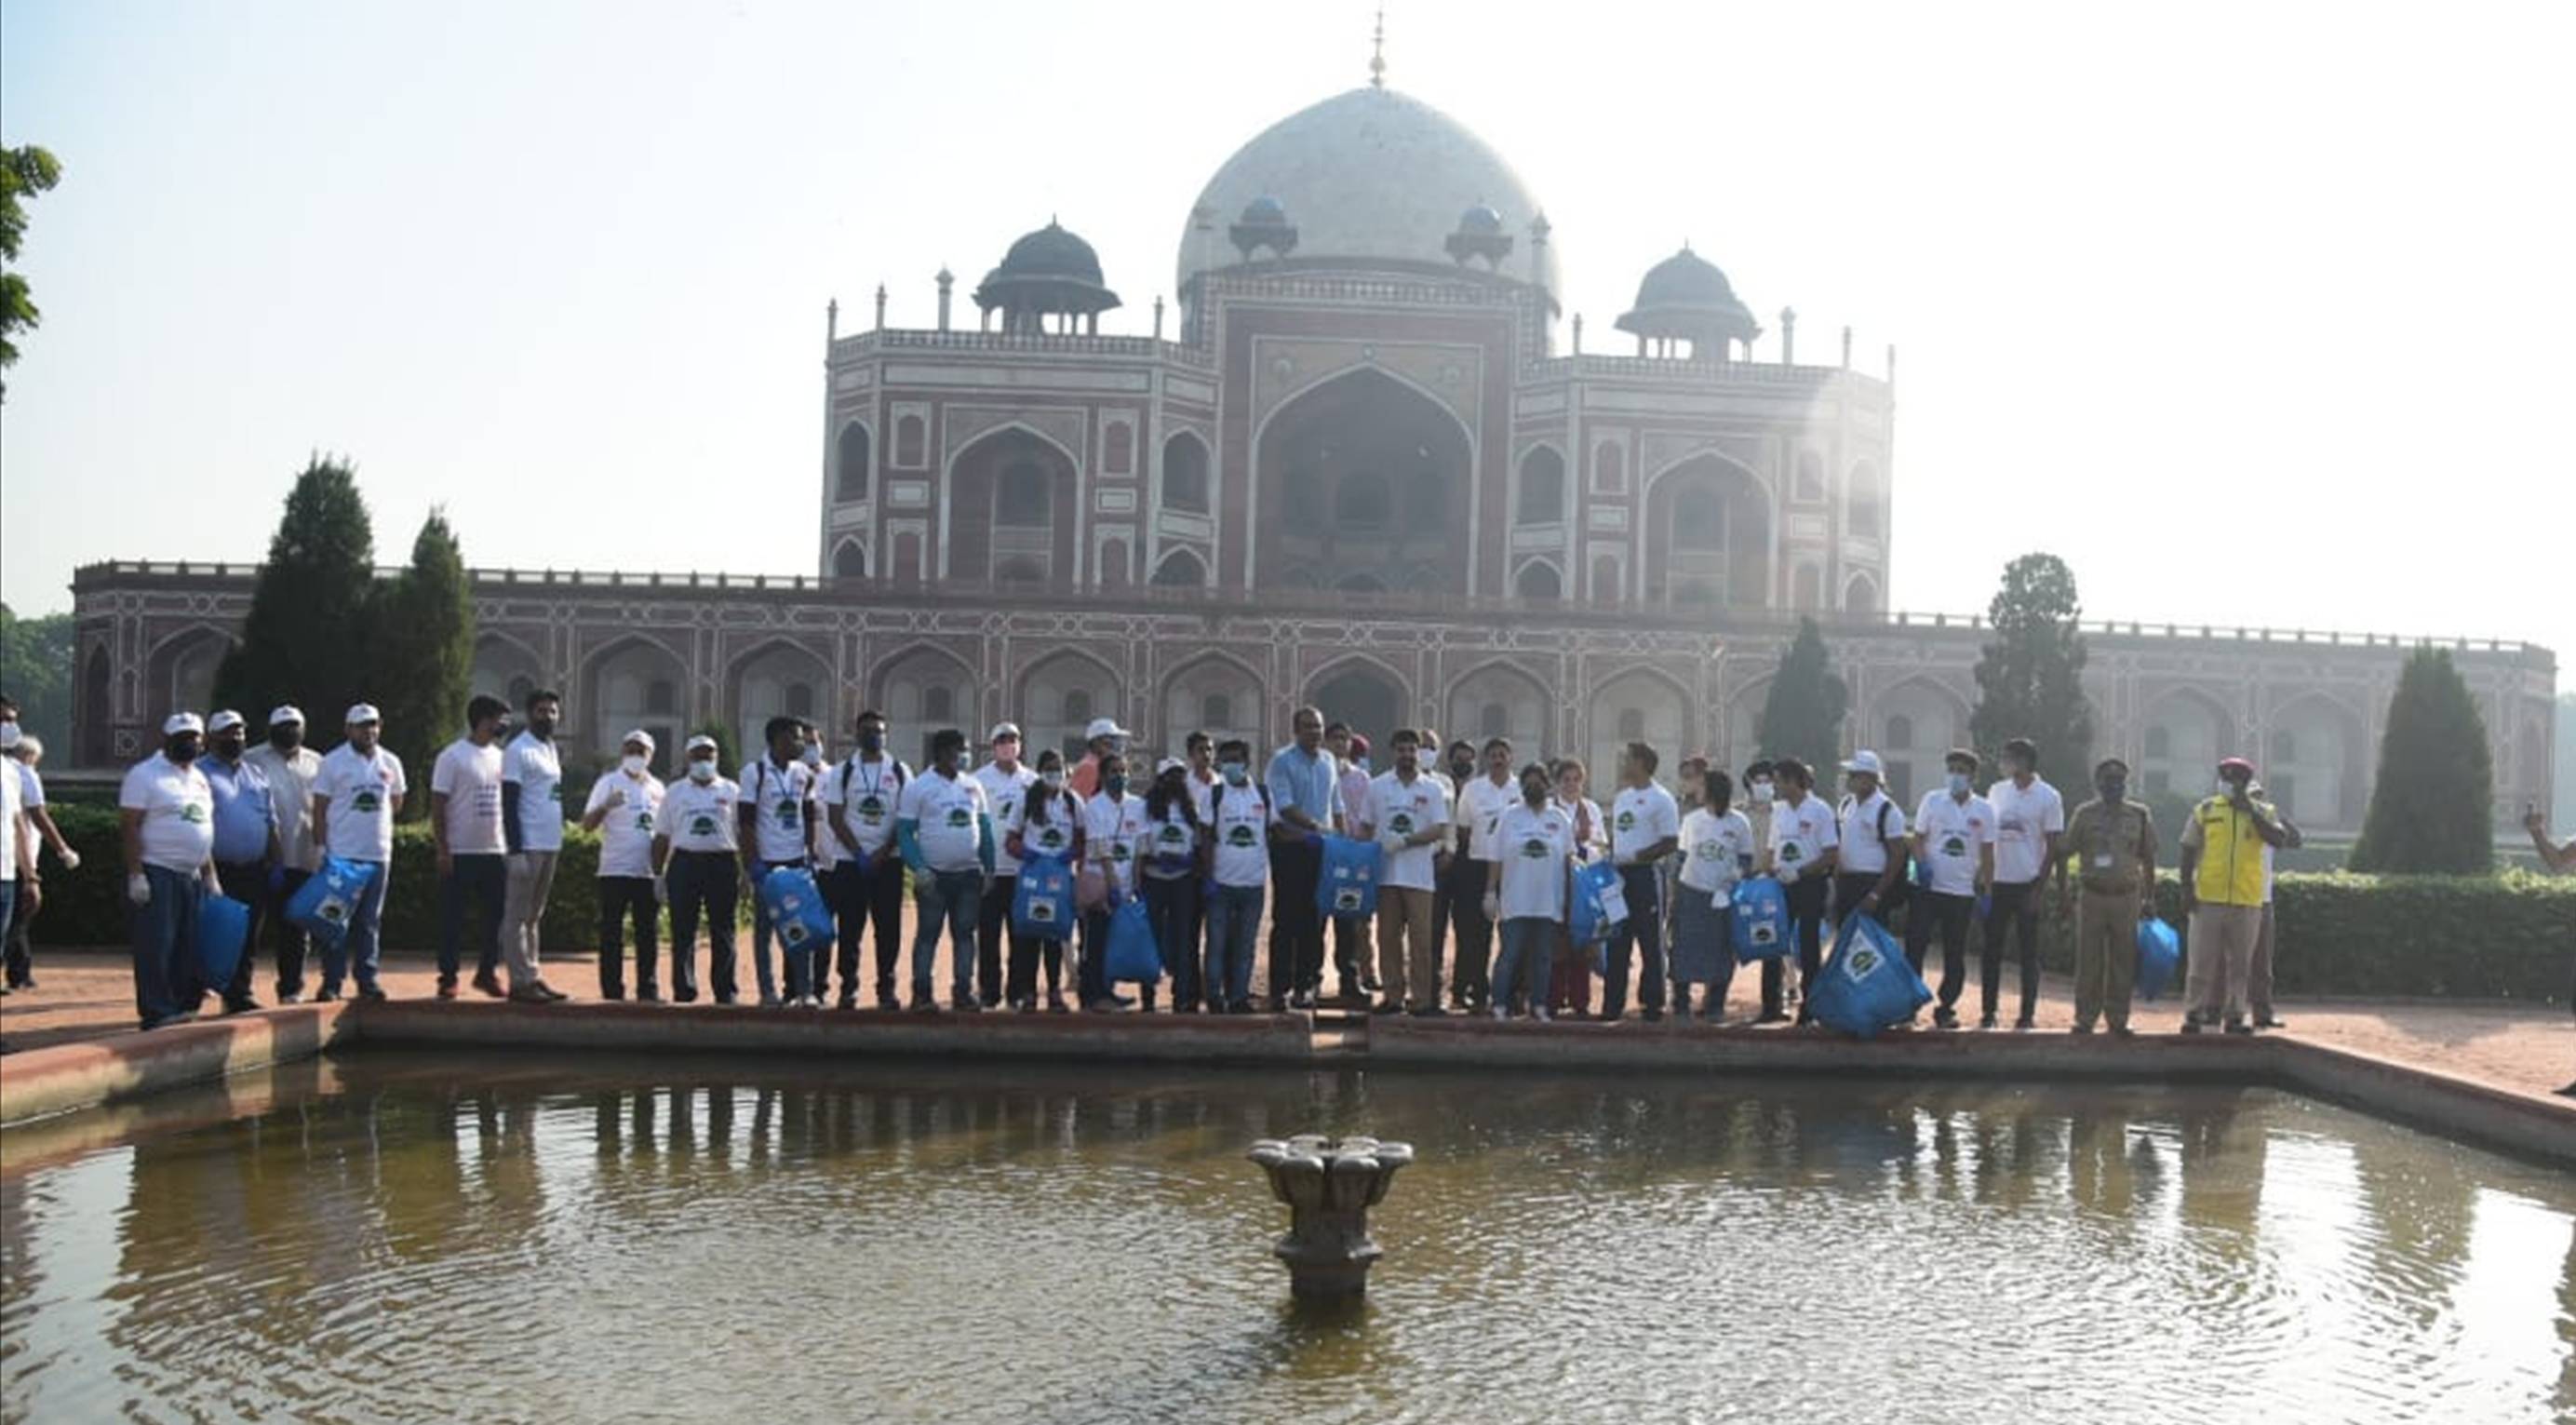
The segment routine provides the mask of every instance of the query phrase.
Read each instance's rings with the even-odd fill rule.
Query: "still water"
[[[1590,1077],[1004,1068],[366,1054],[158,1104],[141,1120],[13,1132],[0,1171],[0,1414],[9,1420],[533,1420],[1312,1421],[2550,1421],[2576,1415],[2576,1182],[2269,1089],[1763,1083],[1697,1076]],[[1251,1139],[1319,1128],[1411,1140],[1420,1154],[1375,1219],[1386,1253],[1364,1308],[1320,1314],[1293,1308],[1266,1246],[1285,1220],[1242,1151]]]

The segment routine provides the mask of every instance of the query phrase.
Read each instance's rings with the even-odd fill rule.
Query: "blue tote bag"
[[[1792,950],[1784,888],[1776,878],[1758,875],[1738,882],[1730,909],[1732,947],[1739,963],[1784,957]]]
[[[834,941],[834,920],[810,871],[798,866],[779,866],[764,876],[758,891],[781,945],[792,951],[802,951]]]
[[[1036,853],[1023,857],[1013,897],[1012,918],[1014,933],[1026,938],[1061,942],[1067,940],[1075,920],[1075,876],[1063,855]]]
[[[251,910],[246,904],[222,895],[207,895],[202,901],[196,925],[194,950],[200,985],[219,991],[232,982],[246,948]]]
[[[329,857],[290,899],[285,910],[289,921],[308,932],[324,948],[337,948],[344,939],[347,925],[366,889],[379,870],[377,864]]]
[[[1623,887],[1617,869],[1606,861],[1591,861],[1574,869],[1569,928],[1573,944],[1584,945],[1603,943],[1628,917]]]
[[[2170,986],[2180,964],[2181,950],[2178,934],[2172,925],[2157,917],[2144,917],[2139,920],[2136,932],[2137,957],[2136,988],[2143,998],[2150,1001],[2158,999]]]
[[[1910,1017],[1933,997],[1893,936],[1875,918],[1857,912],[1844,921],[1809,999],[1816,1020],[1864,1040]]]
[[[1130,896],[1110,916],[1107,937],[1104,978],[1111,982],[1157,983],[1162,976],[1163,966],[1146,905],[1141,897]]]
[[[1383,852],[1379,844],[1324,833],[1317,889],[1317,909],[1327,918],[1374,916]]]

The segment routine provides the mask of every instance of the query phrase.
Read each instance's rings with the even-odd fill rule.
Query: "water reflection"
[[[2576,1189],[2563,1178],[2271,1091],[1618,1078],[1218,1072],[1180,1078],[1062,1066],[945,1070],[849,1065],[435,1059],[369,1054],[269,1090],[246,1116],[142,1129],[127,1147],[14,1162],[0,1189],[0,1415],[12,1420],[170,1414],[412,1420],[560,1418],[1222,1419],[1293,1409],[1319,1420],[1601,1418],[2159,1419],[2247,1415],[2252,1384],[2310,1421],[2419,1415],[2540,1420],[2576,1408]],[[1389,1253],[1366,1304],[1334,1310],[1293,1305],[1266,1249],[1281,1220],[1240,1150],[1252,1139],[1315,1129],[1408,1138],[1420,1154],[1378,1219]]]

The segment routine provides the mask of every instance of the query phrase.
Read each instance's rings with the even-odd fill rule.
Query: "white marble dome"
[[[1212,214],[1213,229],[1205,241],[1185,216],[1177,267],[1182,286],[1199,271],[1241,260],[1227,239],[1227,225],[1257,199],[1274,198],[1298,231],[1295,258],[1390,258],[1449,264],[1443,242],[1458,229],[1461,213],[1480,205],[1494,210],[1515,246],[1500,272],[1559,291],[1554,244],[1547,248],[1543,269],[1533,274],[1529,227],[1541,210],[1533,193],[1500,154],[1456,120],[1418,99],[1384,88],[1360,87],[1314,104],[1264,129],[1221,166],[1193,205]]]

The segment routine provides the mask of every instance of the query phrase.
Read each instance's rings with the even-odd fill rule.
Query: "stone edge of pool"
[[[1501,1024],[1463,1017],[1429,1020],[1381,1017],[1370,1022],[1362,1047],[1319,1047],[1307,1017],[926,1015],[588,1003],[552,1007],[417,1001],[294,1006],[0,1057],[0,1128],[76,1112],[315,1056],[330,1047],[362,1041],[636,1052],[793,1053],[1284,1065],[1297,1067],[1662,1068],[1894,1077],[2264,1081],[2477,1144],[2555,1163],[2576,1164],[2576,1104],[2293,1037],[2141,1035],[2131,1039],[2045,1034],[1895,1033],[1862,1043],[1832,1034],[1668,1024]]]

